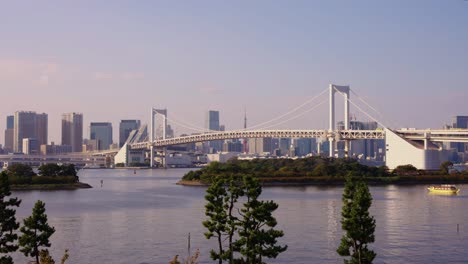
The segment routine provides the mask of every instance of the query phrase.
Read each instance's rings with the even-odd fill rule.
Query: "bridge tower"
[[[154,166],[154,148],[153,143],[155,139],[154,137],[155,131],[155,118],[157,115],[161,115],[163,119],[162,123],[162,139],[165,140],[166,138],[167,118],[167,109],[159,109],[151,108],[151,118],[150,137],[149,135],[150,143],[150,167],[153,168]],[[166,151],[164,148],[164,155],[166,155]],[[166,159],[164,158],[163,160],[165,164]]]
[[[330,157],[334,157],[335,152],[336,144],[339,138],[335,138],[334,134],[335,128],[335,93],[338,92],[344,96],[344,129],[347,130],[349,129],[349,108],[350,86],[340,86],[332,84],[329,84],[329,134],[328,138],[329,142],[329,153]],[[349,141],[345,141],[345,155],[347,158],[349,147]]]

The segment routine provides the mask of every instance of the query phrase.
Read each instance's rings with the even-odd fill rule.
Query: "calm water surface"
[[[71,249],[69,263],[120,263],[124,264],[141,263],[167,263],[175,255],[187,256],[187,234],[191,233],[192,252],[199,247],[201,252],[201,263],[213,263],[209,258],[209,249],[215,247],[215,240],[206,240],[203,235],[204,229],[201,224],[204,219],[204,187],[187,187],[174,184],[189,170],[181,169],[163,170],[137,170],[135,175],[133,170],[83,170],[79,172],[80,180],[90,184],[95,188],[72,191],[37,191],[13,192],[23,201],[17,215],[21,218],[28,216],[36,200],[45,201],[50,223],[57,229],[51,240],[52,246],[51,252],[56,259],[60,259],[65,248]],[[423,186],[402,187],[398,186],[370,187],[374,200],[371,210],[376,219],[376,243],[370,246],[378,253],[375,263],[468,263],[468,223],[468,185],[461,185],[462,192],[456,196],[429,195]],[[342,187],[274,187],[264,188],[262,199],[274,199],[280,205],[275,214],[278,221],[278,228],[284,230],[285,235],[279,242],[288,245],[288,250],[270,263],[342,263],[342,259],[335,252],[342,234],[340,220]],[[15,263],[26,263],[28,259],[18,253],[15,257]],[[104,183],[101,188],[101,178]]]

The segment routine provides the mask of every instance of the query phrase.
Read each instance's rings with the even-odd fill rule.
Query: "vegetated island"
[[[93,188],[88,184],[79,182],[79,177],[77,176],[77,172],[73,164],[66,164],[60,165],[52,163],[41,165],[38,169],[39,173],[37,174],[34,172],[31,166],[23,164],[11,164],[5,171],[0,172],[7,175],[11,190],[72,190],[86,188]]]
[[[401,185],[424,184],[468,183],[468,171],[458,172],[448,172],[452,162],[445,162],[441,164],[440,170],[434,171],[419,170],[411,165],[403,165],[396,168],[390,172],[386,166],[376,167],[372,167],[360,164],[356,159],[346,158],[336,158],[310,157],[309,158],[287,159],[264,159],[242,160],[234,158],[225,163],[213,162],[207,166],[199,170],[187,172],[177,184],[193,186],[206,186],[211,184],[212,180],[216,177],[240,177],[243,175],[251,175],[259,179],[264,186],[310,185],[344,185],[347,176],[355,177],[364,179],[368,184],[377,185],[397,184]]]

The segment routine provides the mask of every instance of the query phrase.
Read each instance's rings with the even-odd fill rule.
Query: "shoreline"
[[[320,186],[324,187],[343,186],[345,185],[345,179],[340,179],[340,178],[324,180],[325,179],[318,179],[302,177],[296,177],[292,179],[281,179],[269,178],[259,179],[263,187],[302,186]],[[390,177],[387,179],[369,179],[365,180],[369,186],[386,186],[390,185],[411,186],[419,185],[438,184],[468,184],[468,179],[449,179],[445,178],[429,179],[399,179]],[[206,187],[210,186],[210,183],[205,183],[195,180],[181,180],[176,183],[178,185],[189,186]]]
[[[41,184],[33,185],[35,184],[21,185],[10,185],[11,191],[22,191],[43,190],[69,190],[86,189],[93,188],[92,186],[86,183],[78,182],[77,183],[73,183],[69,184],[68,183],[62,184]]]

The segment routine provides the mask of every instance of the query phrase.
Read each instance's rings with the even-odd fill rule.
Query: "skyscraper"
[[[13,151],[14,131],[14,116],[7,116],[6,124],[4,150],[7,152],[11,152]]]
[[[209,130],[219,131],[220,130],[220,126],[219,111],[209,110],[207,113],[207,115],[205,121],[205,127]]]
[[[463,129],[467,129],[468,127],[468,116],[454,116],[453,118],[452,116],[451,128],[457,129],[455,128]],[[460,143],[456,142],[454,143],[450,143],[450,147],[455,149],[458,152],[465,152],[467,148],[466,146],[468,146],[468,143]]]
[[[109,149],[109,146],[113,143],[112,138],[112,124],[108,122],[91,122],[90,127],[90,139],[93,140],[97,140],[98,143],[97,150],[105,150]]]
[[[132,130],[138,130],[140,127],[140,120],[121,120],[119,127],[119,147],[122,147],[126,141]]]
[[[62,116],[62,145],[66,145],[71,146],[73,152],[82,152],[83,140],[83,115],[80,113],[76,113],[64,113]]]
[[[48,116],[44,113],[40,114],[36,114],[36,112],[16,111],[14,117],[13,148],[15,152],[23,152],[23,138],[32,138],[37,140],[37,145],[47,144],[48,130]]]
[[[40,114],[36,114],[36,129],[37,133],[36,137],[38,146],[39,146],[43,144],[47,144],[48,142],[48,115],[44,113]]]
[[[207,113],[205,121],[205,126],[208,131],[209,132],[216,131],[220,131],[220,126],[219,111],[209,110]],[[210,148],[213,152],[222,151],[223,142],[219,140],[215,140],[217,141],[212,141],[208,142]]]

